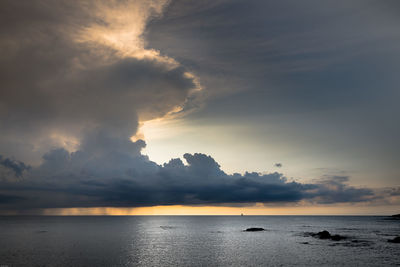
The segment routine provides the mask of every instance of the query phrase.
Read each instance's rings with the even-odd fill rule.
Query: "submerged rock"
[[[393,243],[400,243],[400,236],[398,236],[393,239],[389,239],[388,242]]]
[[[346,239],[346,237],[338,235],[333,235],[332,237],[331,235],[331,240],[335,241],[339,241],[345,239]]]
[[[248,228],[244,231],[249,232],[264,231],[266,230],[263,228],[251,227],[253,228]]]
[[[350,240],[352,241],[343,243],[344,246],[351,247],[366,247],[370,246],[375,243],[374,242],[366,240]]]

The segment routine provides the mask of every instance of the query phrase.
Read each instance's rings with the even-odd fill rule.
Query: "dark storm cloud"
[[[27,165],[22,162],[18,161],[8,158],[3,158],[0,154],[0,166],[1,166],[7,169],[12,170],[15,174],[15,176],[20,177],[23,173],[25,171],[30,169],[30,166]]]
[[[0,205],[4,204],[13,203],[23,200],[23,198],[15,196],[5,195],[0,195]]]
[[[349,180],[349,176],[328,176],[318,183],[318,192],[317,201],[324,204],[342,203],[349,202],[357,202],[369,200],[376,198],[374,191],[370,189],[364,188],[357,188],[345,185]]]
[[[29,209],[75,207],[129,207],[178,204],[183,205],[211,205],[215,204],[250,205],[257,203],[293,203],[301,201],[326,204],[371,201],[379,198],[371,189],[357,188],[347,185],[348,177],[326,177],[321,181],[313,183],[302,183],[288,180],[280,173],[261,174],[253,172],[227,175],[212,157],[197,153],[184,155],[187,165],[179,159],[172,159],[161,167],[139,152],[146,145],[141,140],[134,142],[109,136],[105,133],[97,133],[101,136],[95,140],[96,147],[84,143],[81,150],[71,153],[62,148],[53,150],[44,155],[42,164],[25,172],[22,179],[9,179],[1,181],[0,194],[12,194],[13,198],[8,199],[1,204],[1,209]]]

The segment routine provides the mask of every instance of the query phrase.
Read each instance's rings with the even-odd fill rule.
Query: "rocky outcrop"
[[[326,230],[319,232],[311,235],[314,237],[316,237],[320,239],[329,239],[331,238],[331,234],[327,231]]]
[[[263,228],[251,227],[253,228],[248,228],[244,231],[249,232],[254,232],[261,231],[265,231],[265,229]]]
[[[393,243],[400,243],[400,236],[398,236],[393,239],[389,239],[388,242]]]
[[[316,233],[311,233],[311,237],[312,236],[316,238],[323,239],[328,239],[334,241],[339,241],[347,238],[345,236],[337,235],[332,235],[327,231],[326,230]]]

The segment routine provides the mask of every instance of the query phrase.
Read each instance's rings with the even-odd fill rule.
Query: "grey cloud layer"
[[[391,0],[384,1],[364,0],[340,1],[296,0],[268,1],[247,0],[217,1],[175,0],[167,7],[162,20],[152,21],[147,30],[148,39],[152,46],[163,51],[189,66],[200,75],[208,98],[205,109],[191,115],[190,120],[225,125],[236,125],[259,142],[259,153],[269,148],[268,141],[299,148],[301,152],[317,154],[318,158],[330,162],[343,169],[349,168],[342,162],[344,158],[359,170],[361,178],[370,175],[373,169],[377,170],[375,174],[384,183],[397,185],[400,159],[400,126],[397,115],[400,111],[398,101],[400,95],[398,70],[400,66],[400,30],[399,1]],[[302,164],[311,168],[313,159]],[[340,151],[338,156],[332,155],[331,151]],[[300,141],[304,135],[310,139]]]
[[[357,188],[347,185],[348,177],[331,177],[317,183],[301,183],[287,180],[282,174],[276,172],[268,174],[250,173],[229,175],[220,169],[219,165],[212,157],[202,154],[184,154],[187,166],[179,159],[173,159],[161,166],[151,161],[139,151],[146,145],[143,141],[132,142],[128,140],[115,138],[100,130],[92,133],[88,142],[83,141],[81,150],[71,153],[62,148],[53,150],[43,155],[43,163],[37,167],[28,168],[22,163],[16,161],[12,164],[2,164],[0,188],[0,209],[5,210],[10,209],[17,210],[71,207],[99,207],[103,206],[124,207],[183,204],[184,205],[210,205],[214,204],[247,205],[258,202],[265,203],[292,203],[302,201],[325,203],[359,202],[376,200],[379,196],[375,194],[373,190],[365,188]],[[10,171],[15,173],[14,179],[10,179]]]
[[[13,172],[11,173],[17,177],[20,177],[23,173],[25,171],[30,169],[30,167],[22,162],[18,161],[8,158],[3,158],[0,154],[0,166]]]

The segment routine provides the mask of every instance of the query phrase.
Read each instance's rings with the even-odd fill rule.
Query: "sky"
[[[0,214],[89,215],[142,215],[294,214],[397,214],[400,207],[400,127],[399,118],[400,21],[398,0],[355,0],[347,1],[287,0],[279,1],[111,0],[58,1],[50,0],[15,1],[5,0],[0,3],[0,184]]]

